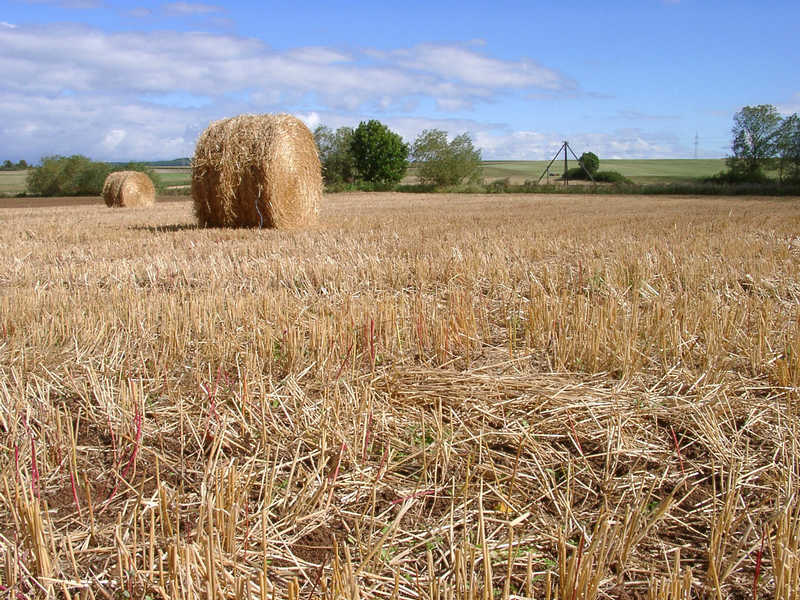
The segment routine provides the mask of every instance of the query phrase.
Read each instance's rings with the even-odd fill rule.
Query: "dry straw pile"
[[[298,229],[308,227],[315,222],[322,193],[321,169],[313,136],[307,127],[294,116],[283,114],[245,115],[217,121],[211,124],[199,139],[193,161],[191,189],[196,213],[201,226],[251,226],[283,229]]]
[[[102,193],[106,205],[110,207],[144,207],[153,205],[155,201],[155,188],[151,180],[145,173],[134,171],[118,171],[110,174],[105,181]]]

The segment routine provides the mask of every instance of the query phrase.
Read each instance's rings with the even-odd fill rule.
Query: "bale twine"
[[[110,207],[141,207],[154,205],[155,199],[155,188],[150,178],[144,173],[136,171],[118,171],[112,173],[106,178],[102,193],[105,203]]]
[[[310,131],[299,119],[287,114],[265,114],[261,115],[244,115],[213,122],[199,138],[192,165],[191,189],[195,212],[201,226],[256,227],[283,229],[300,229],[312,226],[316,221],[323,190],[320,163],[315,142]]]

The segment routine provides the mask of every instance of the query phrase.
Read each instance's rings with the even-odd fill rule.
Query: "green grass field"
[[[713,175],[725,169],[725,159],[651,159],[629,160],[601,160],[600,170],[618,171],[637,183],[667,183],[687,181]],[[514,183],[521,183],[528,179],[538,180],[550,161],[485,161],[483,171],[486,180],[508,178]],[[564,159],[553,162],[550,170],[551,174],[562,175]],[[576,160],[569,160],[568,168],[578,167]]]
[[[191,177],[191,167],[155,167],[154,170],[166,187],[189,185]]]
[[[15,195],[25,191],[27,171],[23,170],[17,171],[0,171],[0,194],[5,195]]]
[[[636,183],[674,183],[685,182],[713,175],[725,169],[724,159],[643,159],[639,160],[601,160],[600,169],[618,171]],[[483,166],[483,176],[486,181],[509,178],[512,183],[519,184],[529,179],[538,180],[549,161],[484,161]],[[166,187],[189,185],[191,177],[191,167],[155,167],[154,170],[159,176]],[[26,171],[0,171],[0,195],[15,195],[25,191],[25,183]],[[551,168],[551,174],[559,177],[563,169],[563,161],[555,161]],[[411,168],[403,183],[416,183],[415,170]],[[577,167],[577,161],[572,160],[567,163],[569,168]]]

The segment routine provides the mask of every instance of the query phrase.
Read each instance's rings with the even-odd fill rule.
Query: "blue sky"
[[[132,2],[112,0],[2,0],[0,12],[0,159],[37,161],[42,155],[82,153],[98,160],[163,159],[192,155],[198,134],[213,120],[242,113],[291,112],[310,125],[355,126],[362,120],[378,118],[411,142],[423,129],[438,128],[455,135],[468,131],[487,159],[549,159],[566,138],[578,152],[592,150],[602,158],[693,158],[697,133],[699,157],[722,157],[728,153],[732,115],[744,105],[773,104],[786,114],[800,111],[800,2],[669,0],[538,2],[327,2]]]

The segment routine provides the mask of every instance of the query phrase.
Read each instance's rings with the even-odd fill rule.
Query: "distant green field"
[[[18,171],[0,171],[0,195],[15,195],[26,191],[26,183],[27,171],[22,170]],[[158,175],[166,187],[186,185],[190,184],[191,174],[191,167],[158,167],[153,169]]]
[[[23,170],[18,171],[0,171],[0,194],[7,195],[14,195],[25,191],[27,171]]]
[[[191,167],[154,167],[154,170],[166,187],[189,185],[191,178]]]
[[[725,159],[642,159],[640,160],[601,160],[600,169],[617,171],[630,178],[637,183],[667,183],[688,181],[713,175],[725,169]],[[549,161],[483,161],[483,178],[488,181],[507,178],[513,183],[522,183],[528,179],[538,180]],[[185,186],[190,184],[191,176],[191,167],[159,167],[153,168],[166,187]],[[25,191],[25,179],[28,171],[0,171],[0,195],[14,195]],[[554,178],[560,176],[563,169],[563,161],[555,161],[550,170]],[[416,179],[413,167],[402,183],[415,183]],[[577,161],[572,160],[568,162],[568,168],[577,167]]]
[[[725,159],[648,159],[630,160],[621,159],[617,160],[601,160],[600,170],[618,171],[637,183],[664,183],[685,181],[713,175],[725,169]],[[486,180],[508,178],[514,183],[521,183],[527,179],[538,180],[550,161],[484,161],[483,173]],[[563,170],[563,159],[554,162],[550,169],[551,175],[560,176]],[[578,167],[577,161],[572,160],[568,162],[568,168]]]

